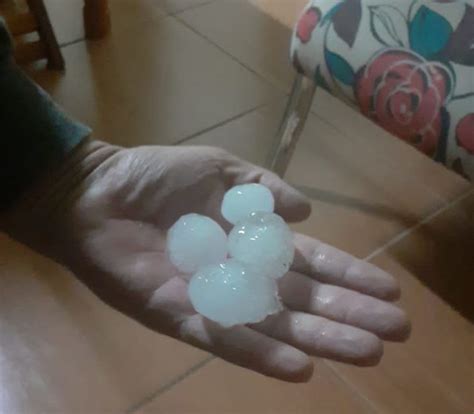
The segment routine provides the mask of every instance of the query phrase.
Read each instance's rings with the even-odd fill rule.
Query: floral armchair
[[[321,87],[360,110],[364,115],[394,135],[436,160],[450,167],[467,178],[474,179],[474,5],[473,1],[449,0],[312,0],[305,9],[295,28],[291,48],[291,58],[298,74],[280,133],[280,141],[271,165],[279,173],[283,175],[305,121],[316,87]]]

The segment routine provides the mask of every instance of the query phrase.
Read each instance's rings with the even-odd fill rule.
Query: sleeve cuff
[[[0,210],[7,208],[47,169],[53,164],[58,163],[84,139],[90,135],[91,130],[87,127],[68,118],[46,93],[25,76],[13,62],[11,56],[11,42],[2,21],[0,19],[0,187]]]

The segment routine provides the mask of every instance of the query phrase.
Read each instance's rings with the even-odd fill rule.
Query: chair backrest
[[[390,132],[436,160],[446,164],[465,176],[474,179],[474,5],[471,1],[449,0],[407,0],[395,2],[390,0],[313,0],[306,7],[295,28],[292,42],[291,57],[296,69],[335,95],[360,109],[363,114]]]

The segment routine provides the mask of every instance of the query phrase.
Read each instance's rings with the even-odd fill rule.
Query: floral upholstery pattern
[[[474,180],[474,2],[459,0],[312,0],[305,9],[295,28],[292,43],[291,58],[298,71],[313,79],[318,85],[358,108],[366,116],[393,134],[434,159],[447,165],[466,177]]]

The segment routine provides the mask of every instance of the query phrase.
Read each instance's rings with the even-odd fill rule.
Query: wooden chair
[[[14,0],[0,0],[0,13],[5,19],[8,27],[14,39],[15,47],[15,58],[18,64],[23,65],[42,59],[47,59],[48,64],[48,68],[56,70],[63,70],[65,66],[64,60],[54,33],[44,4],[42,0],[26,0],[24,4]],[[37,36],[33,35],[37,32]]]
[[[83,13],[85,32],[86,38],[91,39],[99,39],[105,36],[110,30],[111,23],[108,5],[108,0],[84,0],[84,6]]]
[[[21,66],[42,59],[48,59],[48,68],[56,70],[64,70],[65,63],[56,38],[44,4],[42,0],[0,0],[0,15],[4,17],[15,42],[15,59]],[[110,30],[110,16],[107,0],[84,0],[83,18],[86,38],[91,39],[99,39],[105,36]]]

